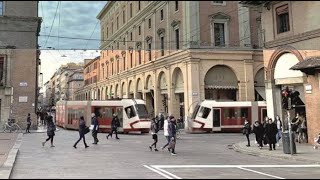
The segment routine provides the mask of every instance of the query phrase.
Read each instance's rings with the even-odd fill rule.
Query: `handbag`
[[[90,132],[90,128],[89,127],[85,127],[85,129],[84,133],[86,134]]]

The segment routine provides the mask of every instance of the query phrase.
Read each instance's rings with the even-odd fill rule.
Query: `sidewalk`
[[[36,130],[30,130],[30,133],[46,133],[47,131],[47,127],[46,127],[42,125],[38,126],[38,129]],[[59,129],[60,128],[56,127],[56,131],[59,131]],[[23,134],[29,134],[27,133],[23,132],[25,133]]]
[[[0,151],[0,179],[9,179],[15,160],[20,146],[22,142],[23,134],[21,133],[0,133],[0,144],[1,142]]]
[[[280,147],[276,146],[276,150],[269,151],[269,146],[265,146],[261,149],[259,149],[257,144],[255,144],[255,141],[251,141],[251,146],[249,147],[245,146],[247,145],[247,141],[237,143],[233,144],[233,147],[235,151],[251,155],[265,157],[277,158],[293,160],[302,161],[310,163],[320,164],[320,149],[313,149],[313,146],[309,144],[301,143],[302,144],[296,143],[296,146],[297,154],[292,154],[294,155],[288,154],[284,154],[283,150],[282,143],[280,143]]]

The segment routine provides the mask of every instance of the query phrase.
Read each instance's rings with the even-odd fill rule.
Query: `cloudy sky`
[[[60,1],[59,7],[58,5],[59,1],[39,1],[39,16],[43,18],[43,23],[42,21],[39,41],[40,49],[42,49],[40,58],[41,60],[41,71],[43,74],[43,83],[47,82],[51,77],[55,71],[59,68],[61,64],[65,64],[69,62],[83,62],[83,58],[93,58],[99,55],[99,51],[100,40],[82,40],[85,39],[100,39],[100,25],[96,17],[107,2],[108,1]],[[78,38],[80,39],[69,39],[63,37]],[[50,48],[55,50],[46,50]],[[49,37],[48,35],[53,36],[57,37]],[[85,48],[88,51],[84,51]],[[67,57],[62,57],[64,55]]]

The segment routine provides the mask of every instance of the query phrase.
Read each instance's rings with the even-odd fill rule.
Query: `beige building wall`
[[[236,101],[255,101],[254,82],[254,76],[263,66],[262,51],[249,49],[259,42],[258,35],[253,27],[260,15],[250,11],[246,8],[239,6],[237,2],[229,2],[223,1],[223,5],[218,5],[203,1],[178,1],[178,7],[176,11],[176,1],[140,1],[140,11],[138,7],[138,2],[129,1],[123,2],[110,1],[102,10],[97,17],[100,21],[102,42],[101,47],[99,82],[95,84],[87,84],[83,89],[76,92],[79,97],[86,97],[97,89],[102,93],[99,100],[103,100],[117,97],[124,98],[142,98],[146,101],[147,109],[152,116],[161,112],[179,117],[181,106],[185,117],[190,116],[197,103],[205,99],[205,79],[208,71],[218,65],[230,68],[238,79]],[[215,47],[211,44],[212,36],[210,25],[213,17],[222,19],[226,24],[230,46],[222,47]],[[179,50],[176,49],[176,37],[175,32],[179,28]],[[164,37],[164,56],[161,55],[161,37]],[[114,70],[118,69],[118,61],[120,70],[112,75],[111,70],[113,64]],[[149,61],[149,54],[148,47],[151,43],[151,61]],[[132,17],[130,17],[130,4],[132,4]],[[139,52],[141,48],[141,65],[139,61]],[[125,23],[123,23],[123,10],[125,14]],[[165,98],[167,107],[162,105]],[[245,41],[239,36],[243,37],[248,36]],[[161,11],[164,15],[161,21]],[[117,18],[119,25],[117,30]],[[132,52],[132,67],[131,64],[131,56]],[[183,88],[178,90],[178,86]]]

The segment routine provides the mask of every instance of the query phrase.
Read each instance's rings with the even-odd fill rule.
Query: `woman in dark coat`
[[[53,122],[53,117],[51,116],[48,117],[47,131],[47,135],[48,137],[45,142],[42,142],[42,146],[44,146],[46,142],[50,140],[51,138],[51,147],[56,147],[53,144],[53,139],[55,135],[56,126],[55,125]]]
[[[257,142],[258,142],[260,150],[263,146],[263,142],[262,144],[264,133],[264,129],[262,124],[258,121],[256,121],[253,127],[253,132],[255,133]]]
[[[272,119],[269,119],[268,122],[270,122],[266,125],[265,132],[266,136],[268,140],[269,146],[269,148],[270,152],[272,149],[272,145],[273,147],[273,149],[276,150],[275,147],[276,139],[276,135],[278,131],[277,126],[276,124],[272,122]]]
[[[82,116],[80,117],[79,126],[79,136],[80,136],[78,140],[76,142],[73,147],[76,148],[77,144],[81,141],[82,138],[85,146],[85,148],[88,148],[89,147],[86,142],[85,139],[85,135],[87,132],[86,133],[87,128],[85,124],[84,117]]]

